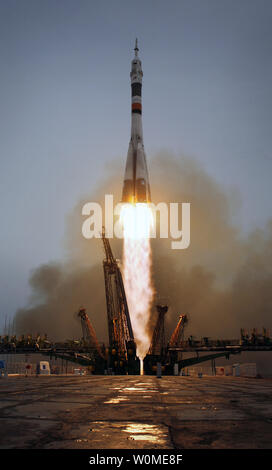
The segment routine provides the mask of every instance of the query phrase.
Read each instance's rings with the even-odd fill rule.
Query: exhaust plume
[[[272,221],[268,222],[266,228],[257,230],[245,237],[239,228],[233,225],[231,214],[236,208],[233,199],[195,160],[184,157],[177,157],[162,151],[152,159],[150,171],[152,178],[152,198],[154,202],[191,202],[191,244],[187,250],[171,250],[170,239],[158,239],[151,240],[153,264],[153,283],[156,291],[155,300],[167,299],[169,310],[166,317],[169,335],[174,328],[180,313],[187,313],[189,318],[187,334],[222,338],[239,337],[239,328],[271,327],[272,281]],[[67,220],[67,259],[61,263],[52,263],[38,267],[30,275],[30,283],[33,293],[28,306],[17,311],[15,317],[16,333],[47,333],[50,338],[59,340],[81,336],[80,326],[73,317],[81,304],[85,306],[95,328],[100,341],[108,341],[105,298],[102,264],[103,256],[102,241],[97,239],[85,240],[81,234],[82,217],[81,212],[83,204],[88,201],[103,202],[105,193],[114,195],[115,204],[120,201],[120,183],[123,171],[115,165],[115,169],[97,189],[96,193],[88,196],[78,203]],[[121,258],[122,240],[111,240],[115,257]],[[157,317],[154,310],[150,323],[150,329]]]

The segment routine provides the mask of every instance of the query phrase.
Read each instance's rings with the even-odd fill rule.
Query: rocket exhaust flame
[[[151,228],[153,227],[153,215],[151,210],[148,204],[140,203],[134,204],[123,204],[121,212],[121,221],[123,226],[124,234],[124,239],[129,238],[135,240],[139,240],[150,237]]]
[[[150,339],[147,327],[150,316],[151,307],[153,298],[153,291],[151,275],[151,258],[150,233],[152,221],[152,215],[151,210],[147,204],[126,204],[122,209],[121,216],[124,232],[123,259],[123,273],[124,283],[130,314],[133,330],[137,347],[137,354],[141,360],[144,358],[148,350],[150,343]]]

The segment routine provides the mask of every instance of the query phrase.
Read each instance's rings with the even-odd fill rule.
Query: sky
[[[143,69],[143,120],[145,149],[149,159],[162,149],[194,157],[212,176],[236,198],[238,208],[232,216],[245,232],[264,225],[272,210],[271,185],[272,163],[271,151],[272,129],[272,66],[271,55],[272,33],[272,4],[270,0],[143,0],[0,0],[0,197],[1,218],[0,245],[0,328],[7,314],[11,318],[16,309],[24,305],[30,293],[28,285],[29,272],[40,264],[62,258],[65,254],[66,218],[82,196],[94,190],[112,165],[125,164],[130,132],[130,67],[136,35],[138,40]]]

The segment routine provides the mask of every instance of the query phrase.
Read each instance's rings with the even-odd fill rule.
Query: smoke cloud
[[[239,228],[234,225],[231,214],[238,211],[235,198],[225,190],[193,159],[162,152],[154,157],[150,166],[152,198],[153,202],[191,202],[191,244],[187,250],[172,250],[170,239],[152,239],[153,263],[153,281],[156,292],[155,302],[168,303],[167,324],[168,335],[174,329],[180,313],[187,313],[189,318],[187,334],[220,338],[238,338],[240,327],[248,328],[270,326],[272,298],[272,221],[268,221],[266,228],[244,236]],[[123,172],[122,167],[114,165],[114,170],[108,170],[108,177],[93,194],[88,195],[79,202],[67,219],[67,259],[62,262],[40,266],[32,272],[29,280],[33,293],[28,306],[17,311],[15,321],[17,334],[26,333],[46,332],[50,338],[57,340],[81,337],[80,325],[74,314],[83,304],[86,308],[100,341],[108,341],[106,309],[102,261],[104,256],[102,241],[97,239],[85,240],[80,232],[83,220],[81,212],[84,203],[90,201],[103,202],[105,193],[114,195],[114,203],[119,202]],[[113,240],[111,244],[115,257],[122,258],[122,240]],[[154,308],[150,329],[156,318]]]

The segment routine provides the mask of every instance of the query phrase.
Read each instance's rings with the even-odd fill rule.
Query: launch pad
[[[31,354],[36,353],[74,363],[87,368],[90,373],[96,375],[140,375],[141,371],[140,360],[137,354],[137,349],[132,326],[120,267],[118,261],[114,258],[109,242],[103,230],[102,237],[105,253],[103,264],[107,312],[109,345],[100,344],[98,340],[90,319],[85,309],[81,307],[77,315],[81,322],[83,336],[80,340],[57,343],[52,342],[46,337],[28,335],[19,337],[6,335],[0,338],[0,355]],[[165,305],[157,305],[157,318],[149,348],[143,362],[143,374],[148,375],[156,375],[159,369],[165,375],[181,375],[184,368],[210,360],[215,370],[215,359],[221,357],[228,358],[232,355],[237,355],[244,351],[272,351],[272,341],[266,328],[260,335],[255,328],[249,335],[243,328],[240,332],[240,339],[232,340],[212,340],[205,338],[199,341],[191,336],[185,340],[184,331],[189,319],[186,314],[179,315],[177,325],[167,343],[165,333],[165,316],[169,308]],[[191,357],[184,358],[184,353],[191,353]]]
[[[123,376],[114,377],[88,376],[82,377],[63,376],[23,377],[1,378],[0,403],[0,448],[5,449],[174,449],[259,449],[271,448],[272,432],[271,424],[272,414],[272,380],[225,377],[164,377],[160,380],[150,376]]]

